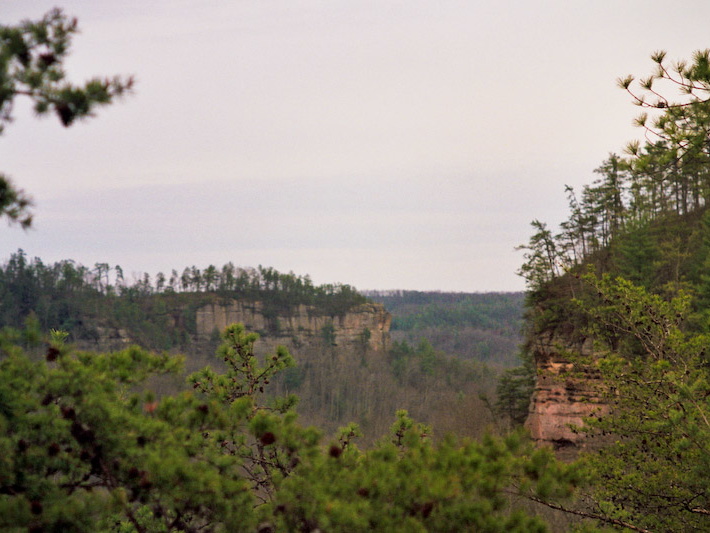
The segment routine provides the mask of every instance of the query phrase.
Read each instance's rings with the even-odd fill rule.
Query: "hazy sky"
[[[0,168],[36,201],[36,221],[32,230],[0,226],[0,259],[20,248],[47,261],[72,258],[88,266],[101,261],[121,265],[127,273],[168,271],[194,265],[268,266],[311,276],[316,283],[344,282],[362,289],[403,289],[471,291],[520,290],[525,284],[515,273],[523,257],[514,247],[528,240],[532,218],[556,224],[566,216],[565,183],[579,188],[594,179],[594,168],[641,133],[630,125],[638,110],[614,81],[625,74],[647,75],[652,71],[651,52],[664,48],[672,59],[689,58],[694,50],[710,47],[710,2],[637,0],[403,1],[191,0],[67,0],[58,5],[79,18],[80,28],[67,69],[72,80],[81,81],[93,75],[133,74],[137,81],[134,95],[98,113],[98,117],[64,130],[54,118],[34,119],[28,105],[17,103],[16,119],[0,140]],[[60,1],[0,0],[0,24],[39,17]]]

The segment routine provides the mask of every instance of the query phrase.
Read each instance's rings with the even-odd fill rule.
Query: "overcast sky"
[[[136,76],[135,94],[67,130],[53,118],[35,119],[27,104],[16,103],[15,121],[0,140],[0,169],[35,198],[36,220],[32,231],[0,225],[0,259],[20,248],[47,261],[71,258],[91,267],[96,261],[121,265],[127,273],[168,271],[194,265],[273,266],[279,270],[311,275],[315,283],[343,282],[364,289],[405,289],[462,291],[522,290],[525,284],[515,273],[523,257],[514,247],[528,241],[533,218],[556,224],[566,217],[565,183],[578,188],[594,180],[594,168],[641,133],[630,125],[638,110],[614,81],[625,74],[647,75],[652,71],[651,52],[664,48],[672,59],[690,58],[694,50],[710,47],[710,5],[709,1],[599,0],[442,1],[153,0],[66,0],[58,5],[79,18],[81,34],[76,37],[67,70],[74,82],[96,75],[130,74]],[[38,0],[1,0],[0,24],[40,17],[58,2]]]

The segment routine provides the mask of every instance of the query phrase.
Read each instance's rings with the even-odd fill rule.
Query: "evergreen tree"
[[[37,21],[26,21],[14,26],[0,25],[0,135],[12,119],[13,104],[16,97],[23,96],[32,100],[35,112],[39,115],[54,113],[66,128],[76,121],[93,115],[98,106],[109,104],[132,88],[133,78],[93,78],[81,86],[67,82],[63,64],[70,50],[72,38],[78,29],[77,20],[68,18],[60,9],[54,9]],[[0,174],[0,215],[27,228],[32,224],[31,200],[22,190],[17,188],[7,176]]]
[[[545,282],[549,281],[560,274],[560,254],[557,243],[552,233],[548,228],[546,224],[535,219],[531,224],[536,231],[530,239],[529,244],[520,246],[517,249],[527,250],[524,255],[525,263],[520,267],[519,274],[526,279],[528,286],[532,289],[542,286]]]
[[[536,378],[535,364],[531,357],[523,356],[523,365],[504,371],[498,381],[496,392],[495,412],[509,420],[513,425],[522,426],[527,418],[531,399],[534,390]]]
[[[142,386],[151,375],[175,370],[180,362],[166,355],[155,355],[135,347],[108,354],[76,352],[63,342],[64,334],[54,331],[43,360],[32,360],[16,342],[37,337],[36,332],[0,331],[0,528],[36,531],[112,531],[124,533],[222,531],[293,531],[520,531],[547,531],[543,521],[508,506],[509,494],[538,498],[568,499],[582,480],[579,468],[557,462],[548,450],[536,450],[518,433],[503,439],[489,437],[480,442],[458,442],[451,437],[433,443],[429,430],[399,411],[390,435],[368,451],[360,451],[353,441],[360,431],[353,424],[343,429],[335,442],[324,441],[319,431],[298,425],[292,396],[265,402],[263,392],[275,374],[294,363],[283,347],[260,362],[252,353],[257,337],[237,324],[226,329],[218,355],[228,363],[225,374],[206,368],[189,378],[194,390],[156,399]]]

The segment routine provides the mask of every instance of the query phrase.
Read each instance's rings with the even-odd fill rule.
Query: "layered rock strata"
[[[550,445],[562,453],[574,454],[581,449],[594,446],[598,442],[573,429],[583,426],[584,418],[601,415],[607,411],[600,394],[601,381],[598,372],[588,366],[581,366],[570,363],[570,354],[577,354],[583,356],[593,356],[593,348],[590,339],[573,342],[556,335],[553,331],[536,336],[531,346],[537,369],[537,380],[531,403],[526,425],[534,439],[541,445]]]
[[[203,305],[195,311],[195,333],[192,337],[198,350],[207,347],[211,356],[218,335],[227,326],[234,323],[243,323],[248,331],[260,333],[261,338],[256,347],[259,354],[270,353],[279,345],[284,345],[294,354],[309,346],[320,348],[324,347],[345,348],[337,352],[348,353],[353,350],[383,353],[390,349],[390,329],[392,318],[381,304],[367,303],[351,308],[346,314],[331,316],[321,314],[314,308],[303,305],[294,308],[288,313],[275,314],[267,312],[261,302],[250,302],[230,299]],[[101,351],[121,350],[137,342],[128,329],[103,325],[94,327],[91,336],[76,340],[75,344],[79,349]],[[183,319],[183,308],[175,308],[169,327],[174,329]]]
[[[391,316],[381,304],[367,303],[352,308],[343,315],[329,316],[320,314],[313,308],[303,305],[294,308],[291,312],[272,316],[264,312],[263,304],[259,302],[248,302],[236,300],[229,300],[224,302],[208,304],[198,309],[196,315],[196,330],[198,339],[206,339],[233,323],[243,323],[248,331],[263,333],[262,345],[271,345],[282,344],[287,346],[326,340],[335,345],[348,345],[379,351],[387,350],[390,342],[389,331],[391,323]]]

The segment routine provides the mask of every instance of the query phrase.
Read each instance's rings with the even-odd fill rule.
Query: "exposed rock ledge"
[[[196,315],[196,328],[198,338],[206,339],[233,323],[243,323],[248,331],[267,332],[266,344],[282,344],[303,343],[323,339],[323,330],[332,324],[335,344],[342,345],[364,346],[375,351],[385,351],[389,347],[391,316],[381,304],[367,303],[354,307],[342,316],[326,316],[317,313],[315,309],[302,305],[294,308],[291,313],[270,317],[265,316],[263,305],[259,302],[246,302],[232,299],[223,302],[208,304],[198,309]]]
[[[564,354],[575,353],[585,356],[593,355],[592,342],[588,339],[574,344],[552,333],[537,335],[533,342],[532,348],[537,370],[537,380],[531,403],[526,425],[534,439],[541,445],[547,444],[564,453],[574,454],[580,449],[594,445],[597,441],[590,441],[584,433],[577,433],[571,428],[582,426],[584,418],[604,413],[607,408],[600,398],[599,391],[600,381],[598,373],[592,368],[574,368]]]

